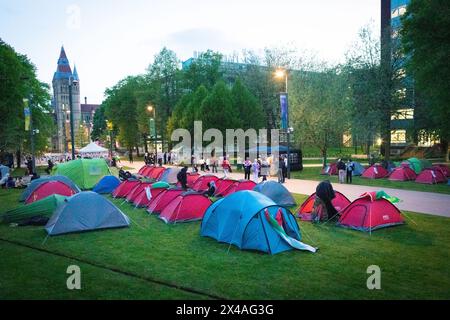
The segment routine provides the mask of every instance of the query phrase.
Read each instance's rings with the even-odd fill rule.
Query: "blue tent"
[[[113,192],[113,190],[117,188],[121,182],[117,177],[113,176],[105,176],[94,186],[93,191],[94,192],[102,194],[107,194]]]
[[[59,181],[64,183],[70,187],[72,189],[77,192],[81,192],[80,188],[69,178],[65,176],[60,175],[57,175],[53,176],[47,176],[31,181],[30,185],[24,190],[19,199],[20,202],[24,202],[34,190],[38,188],[41,184],[50,181]]]
[[[295,248],[303,250],[307,250],[315,252],[314,248],[300,242],[301,236],[299,227],[292,213],[287,209],[278,205],[266,196],[258,192],[245,190],[234,193],[213,203],[206,212],[203,219],[201,227],[201,235],[213,238],[220,242],[223,242],[235,245],[241,249],[256,250],[262,251],[271,254],[275,254]],[[273,224],[276,218],[277,221],[282,220],[282,229],[277,223]],[[265,216],[267,211],[270,216]]]
[[[76,232],[81,232],[100,229],[126,227],[130,224],[129,219],[126,215],[107,199],[97,193],[88,191],[76,194],[64,201],[66,202],[57,208],[45,227],[46,230],[49,235],[57,235]]]
[[[295,206],[296,202],[291,194],[282,184],[275,181],[264,181],[255,186],[253,190],[261,193],[265,195],[275,202],[278,205],[288,207]]]
[[[354,165],[354,169],[352,173],[353,176],[361,176],[365,170],[364,166],[360,163],[355,161],[353,161]]]

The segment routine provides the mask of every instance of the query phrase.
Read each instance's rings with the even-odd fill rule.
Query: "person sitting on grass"
[[[320,182],[316,189],[316,195],[311,216],[312,216],[312,222],[318,222],[323,220],[326,221],[335,217],[338,213],[334,206],[333,207],[332,201],[335,197],[335,192],[329,180],[325,180]]]

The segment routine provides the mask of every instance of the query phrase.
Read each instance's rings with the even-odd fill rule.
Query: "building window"
[[[392,130],[391,133],[391,143],[395,144],[399,144],[406,143],[406,130]]]
[[[408,109],[400,109],[396,111],[396,113],[391,116],[391,120],[410,120],[414,119],[414,109],[410,108],[406,108]]]

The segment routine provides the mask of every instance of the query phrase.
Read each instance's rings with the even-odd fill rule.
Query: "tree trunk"
[[[444,161],[447,162],[449,162],[449,141],[445,140],[441,140],[441,149],[444,157]]]
[[[371,161],[370,152],[370,148],[371,142],[370,144],[370,139],[367,140],[366,152],[367,158],[370,166],[371,165],[372,165]]]
[[[322,152],[323,164],[323,168],[325,168],[327,164],[327,149],[325,148],[321,150]]]
[[[145,153],[148,153],[148,143],[147,143],[148,141],[146,136],[144,133],[143,137],[144,141],[144,147]]]
[[[136,153],[137,157],[140,157],[139,148],[138,146],[134,147],[136,148]]]
[[[17,168],[20,168],[21,166],[21,152],[20,147],[18,150],[17,148],[16,154]]]

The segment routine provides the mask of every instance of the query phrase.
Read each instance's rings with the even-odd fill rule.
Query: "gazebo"
[[[96,143],[92,142],[78,151],[82,158],[83,157],[99,158],[100,157],[107,157],[109,153],[109,150],[100,146]]]

